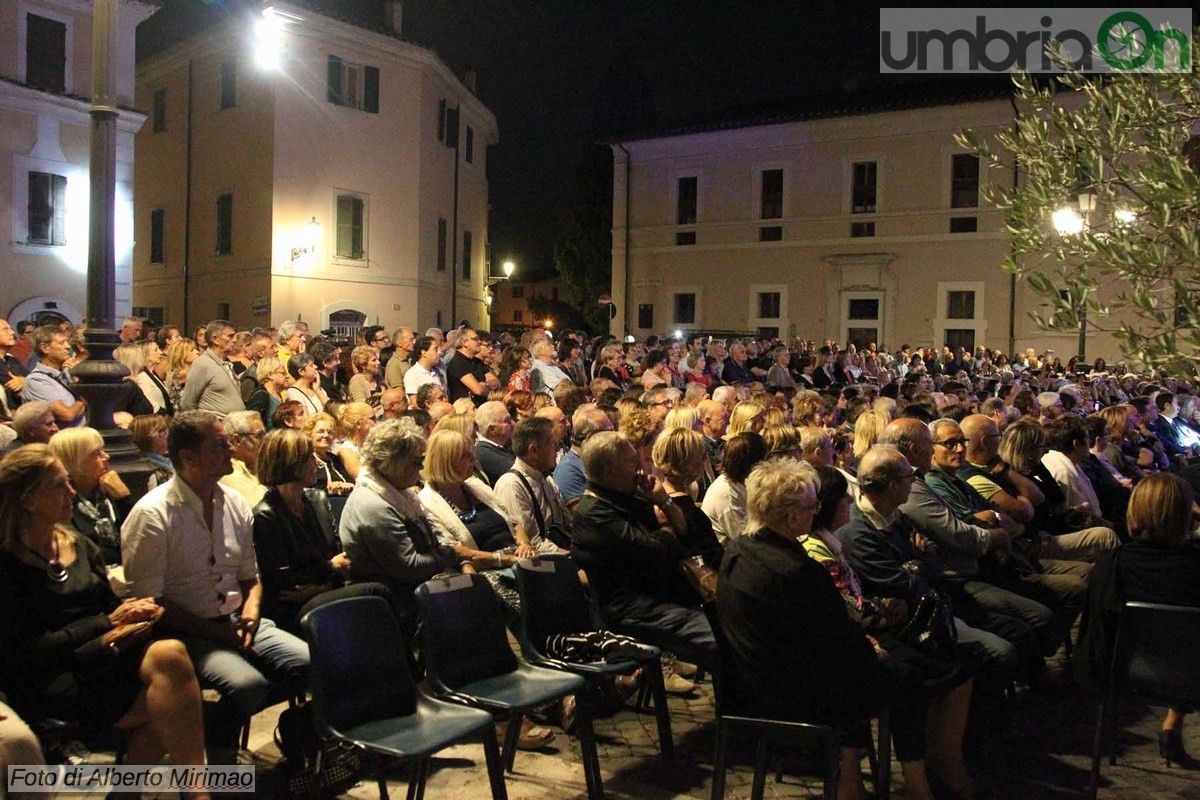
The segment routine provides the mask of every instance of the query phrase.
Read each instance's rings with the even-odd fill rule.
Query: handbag
[[[945,660],[955,659],[955,649],[958,637],[954,621],[953,609],[948,597],[930,586],[919,599],[908,621],[897,633],[897,638],[922,653]]]
[[[685,577],[704,603],[715,601],[717,596],[718,572],[704,563],[702,556],[697,555],[684,559],[680,563]]]

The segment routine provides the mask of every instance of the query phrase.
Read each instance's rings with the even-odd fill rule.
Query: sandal
[[[561,726],[564,732],[570,735],[576,726],[578,706],[574,696],[570,696],[563,699],[562,708]]]
[[[555,732],[537,725],[530,720],[523,718],[521,732],[516,745],[517,749],[525,751],[539,751],[555,739]]]

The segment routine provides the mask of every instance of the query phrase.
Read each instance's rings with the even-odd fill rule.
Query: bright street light
[[[515,270],[515,263],[511,260],[507,260],[503,263],[502,268],[506,278],[511,278],[511,277]]]
[[[1052,215],[1052,222],[1057,232],[1061,235],[1076,235],[1083,231],[1085,222],[1083,217],[1074,209],[1067,207],[1056,210]]]

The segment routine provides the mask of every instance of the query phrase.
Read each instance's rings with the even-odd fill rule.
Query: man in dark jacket
[[[674,504],[658,478],[640,475],[637,452],[620,434],[610,431],[594,434],[584,445],[581,456],[588,488],[574,511],[571,553],[575,560],[587,573],[608,624],[617,631],[677,654],[680,658],[712,669],[716,644],[709,624],[700,606],[700,597],[685,578],[680,564],[688,555],[680,540],[688,531],[682,510]],[[655,514],[656,506],[667,519],[664,526]]]

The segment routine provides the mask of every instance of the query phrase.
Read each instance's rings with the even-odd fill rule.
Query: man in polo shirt
[[[393,341],[393,351],[385,366],[385,382],[387,386],[403,388],[404,375],[412,364],[411,357],[416,339],[414,331],[408,327],[400,327],[394,332]]]
[[[269,702],[272,686],[302,691],[309,662],[307,644],[261,617],[262,586],[258,576],[252,531],[253,521],[250,507],[238,493],[219,484],[220,479],[232,471],[230,443],[219,417],[207,411],[191,411],[178,414],[168,429],[168,451],[177,475],[142,498],[131,512],[122,528],[122,557],[131,596],[155,598],[165,609],[160,627],[183,640],[203,685],[219,689],[221,698],[208,731],[210,743],[221,748],[236,747],[238,727]]]
[[[70,347],[67,335],[54,326],[43,326],[35,330],[33,336],[34,351],[39,357],[39,363],[31,370],[24,383],[22,395],[24,402],[39,401],[47,403],[59,427],[63,428],[83,426],[87,424],[85,400],[75,396],[71,388],[72,380],[64,366],[70,357]]]
[[[234,374],[232,365],[227,356],[235,331],[231,323],[224,320],[216,320],[206,325],[207,350],[195,360],[188,372],[180,403],[182,410],[202,410],[214,412],[222,416],[237,411],[245,410],[239,379]]]

